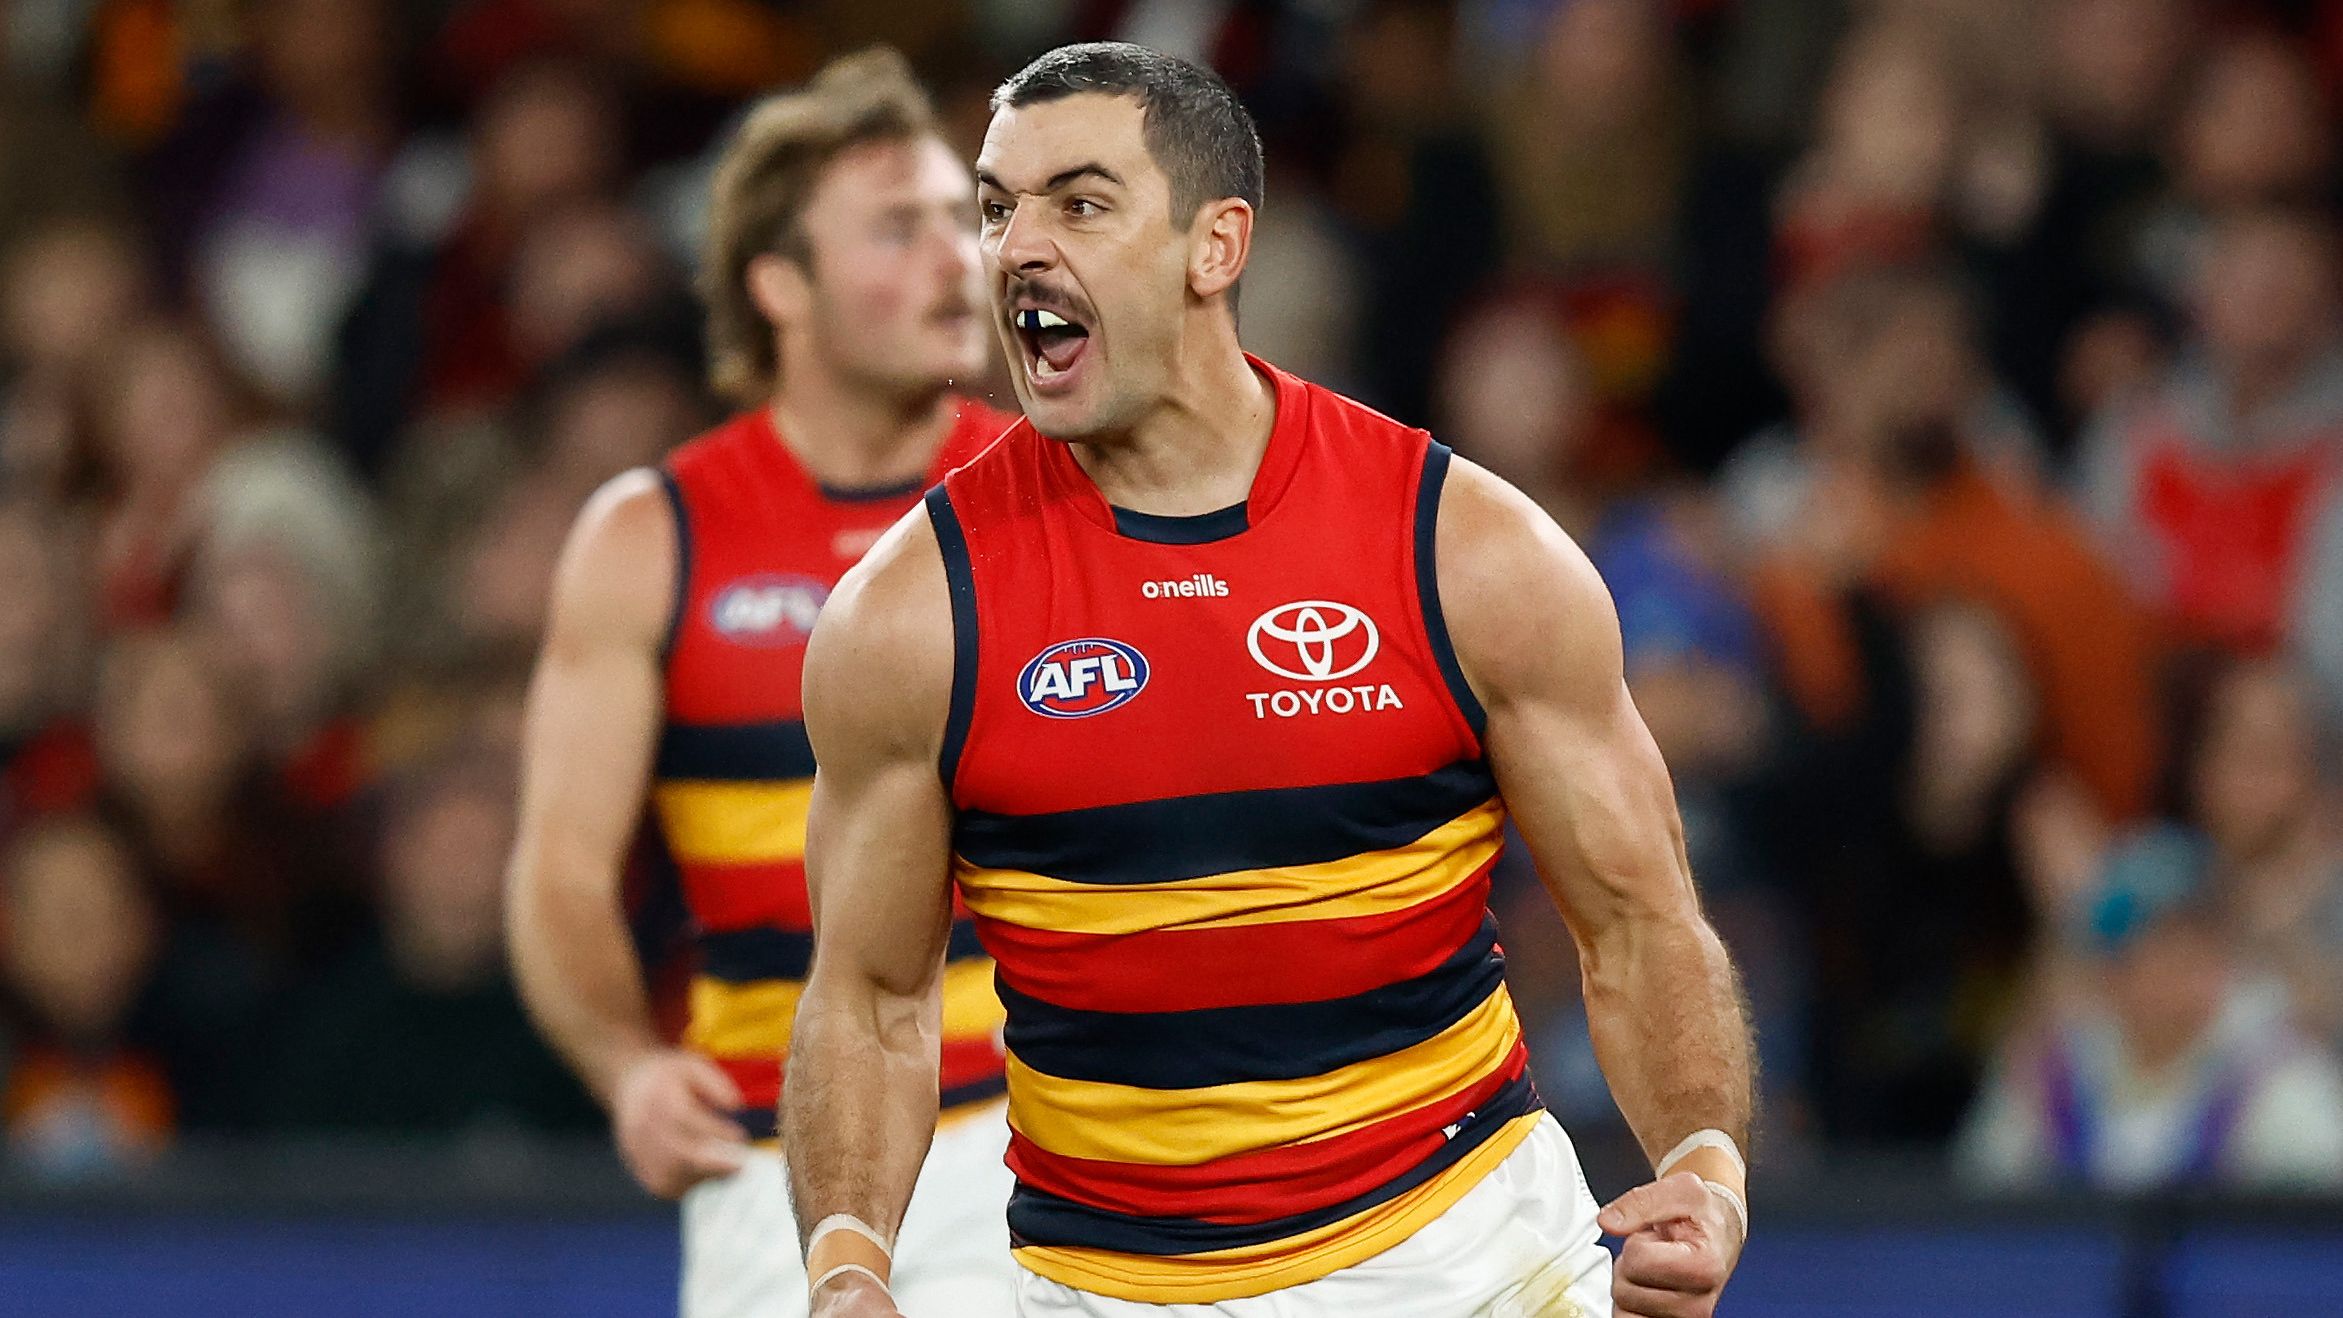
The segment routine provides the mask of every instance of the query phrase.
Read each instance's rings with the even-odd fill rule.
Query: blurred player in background
[[[552,618],[530,697],[520,832],[511,866],[510,925],[517,974],[534,1016],[610,1111],[621,1155],[647,1190],[683,1200],[685,1318],[803,1315],[808,1305],[774,1136],[785,1049],[812,942],[802,859],[813,763],[799,711],[801,660],[815,616],[843,572],[945,472],[989,443],[1011,420],[951,391],[984,371],[985,345],[967,169],[941,139],[928,101],[897,54],[875,50],[835,62],[803,89],[756,106],[718,166],[705,278],[717,386],[748,409],[650,469],[616,477],[581,512],[556,575]],[[999,1207],[1006,1197],[999,1003],[975,938],[964,924],[902,931],[906,943],[944,945],[941,1087],[924,1100],[937,1134],[905,1228],[920,1260],[904,1281],[957,1316],[1007,1312],[1012,1269]],[[657,1033],[620,901],[621,873],[647,796],[697,930],[699,962],[682,1049]]]
[[[796,1209],[823,1318],[887,1318],[917,1302],[888,1294],[886,1240],[912,1191],[938,1062],[927,1018],[956,885],[1000,969],[1007,1023],[1020,1313],[1037,1318],[1186,1314],[1438,1318],[1708,1317],[1747,1231],[1741,1155],[1751,1105],[1750,1042],[1731,966],[1695,895],[1667,770],[1627,692],[1614,606],[1587,558],[1529,499],[1429,438],[1241,353],[1234,314],[1263,180],[1258,136],[1237,98],[1210,72],[1136,46],[1097,44],[1048,53],[1000,88],[976,176],[992,309],[1029,416],[898,525],[841,586],[808,654],[805,714],[821,763],[810,824],[820,956],[800,1009],[787,1112]],[[1506,817],[1517,822],[1578,942],[1592,1036],[1614,1094],[1660,1175],[1598,1211],[1568,1138],[1534,1093],[1485,900]],[[1597,1226],[1626,1240],[1615,1274]]]

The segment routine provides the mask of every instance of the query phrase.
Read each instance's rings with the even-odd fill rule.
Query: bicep
[[[1539,508],[1489,474],[1460,460],[1443,496],[1438,537],[1438,577],[1444,613],[1461,665],[1487,713],[1484,746],[1506,804],[1573,931],[1582,942],[1639,913],[1673,916],[1696,910],[1669,771],[1626,686],[1616,610],[1589,560]]]
[[[672,589],[673,527],[663,507],[588,507],[556,573],[551,619],[529,690],[523,736],[523,782],[519,848],[523,860],[563,860],[549,870],[572,881],[609,882],[639,820],[663,706],[661,647]]]
[[[924,994],[939,973],[949,933],[951,803],[937,764],[951,690],[953,646],[941,560],[922,513],[914,510],[831,595],[809,644],[805,674],[805,719],[818,767],[808,822],[808,878],[816,935],[815,980],[836,983],[842,976],[897,996]]]

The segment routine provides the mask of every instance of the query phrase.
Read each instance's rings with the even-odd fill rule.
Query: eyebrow
[[[1123,186],[1123,180],[1103,165],[1093,162],[1066,169],[1050,177],[1039,191],[1051,193],[1085,176],[1095,176],[1118,186]],[[980,167],[975,170],[975,177],[980,184],[1001,191],[1013,191],[987,170]]]

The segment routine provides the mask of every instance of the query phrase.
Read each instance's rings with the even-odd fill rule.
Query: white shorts
[[[892,1289],[898,1305],[909,1318],[1011,1318],[1018,1269],[1011,1260],[1005,1213],[1014,1180],[1003,1162],[1008,1136],[1005,1101],[948,1116],[937,1129],[899,1235]],[[778,1152],[759,1151],[739,1173],[693,1187],[682,1203],[683,1265],[680,1310],[682,1318],[804,1318],[810,1309],[783,1159]]]
[[[1365,1261],[1306,1283],[1264,1295],[1215,1303],[1144,1304],[1098,1296],[1025,1272],[1018,1279],[1019,1318],[1610,1318],[1611,1254],[1599,1243],[1593,1202],[1571,1143],[1559,1124],[1548,1114],[1504,1161],[1447,1211],[1399,1244]]]

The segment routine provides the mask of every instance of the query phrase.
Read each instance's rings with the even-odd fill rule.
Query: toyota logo
[[[1306,600],[1282,605],[1255,619],[1246,638],[1249,652],[1262,667],[1280,676],[1299,681],[1333,681],[1357,673],[1373,660],[1380,645],[1376,626],[1366,614],[1350,605],[1324,600]]]

